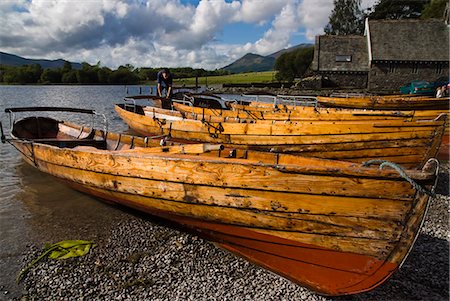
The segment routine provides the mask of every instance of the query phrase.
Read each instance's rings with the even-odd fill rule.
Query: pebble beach
[[[441,169],[436,198],[432,198],[426,219],[414,247],[402,268],[387,281],[372,291],[356,295],[331,298],[319,295],[217,247],[212,243],[162,220],[121,207],[112,205],[118,211],[113,225],[99,230],[102,234],[92,237],[96,245],[87,255],[63,260],[46,259],[33,266],[20,284],[21,292],[18,296],[10,296],[6,287],[1,287],[1,299],[8,300],[437,300],[448,300],[449,294],[449,186],[449,166],[448,161]],[[21,265],[24,267],[42,252],[43,245],[30,244],[22,257]]]

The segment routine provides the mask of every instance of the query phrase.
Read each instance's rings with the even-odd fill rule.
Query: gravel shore
[[[35,265],[24,279],[22,296],[10,298],[6,292],[1,293],[0,299],[11,300],[433,300],[440,301],[449,299],[449,181],[449,167],[448,162],[441,171],[437,197],[432,200],[426,220],[414,248],[401,269],[390,279],[373,291],[353,296],[330,298],[319,295],[218,248],[213,244],[192,234],[188,234],[165,222],[136,212],[118,207],[117,210],[123,210],[123,217],[110,234],[95,242],[98,245],[85,256],[63,260],[45,260]],[[25,266],[40,254],[42,246],[32,244],[23,256],[22,266]]]

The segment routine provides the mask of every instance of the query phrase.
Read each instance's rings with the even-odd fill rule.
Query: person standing
[[[157,77],[157,94],[159,97],[163,97],[163,93],[165,90],[165,96],[166,98],[170,98],[172,94],[172,87],[173,77],[169,70],[165,68],[158,72]]]
[[[443,85],[441,88],[442,97],[447,97],[449,93],[448,88],[447,90],[447,85]]]
[[[440,98],[443,97],[443,92],[441,87],[438,87],[436,91],[436,95],[435,96],[436,98]]]

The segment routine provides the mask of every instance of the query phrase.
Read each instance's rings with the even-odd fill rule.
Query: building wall
[[[327,72],[321,72],[322,76],[322,87],[327,88],[331,87],[348,88],[352,88],[365,89],[367,86],[368,75],[367,72],[353,73],[328,72]]]
[[[368,71],[368,62],[366,36],[329,36],[325,35],[316,37],[315,51],[312,65],[312,69],[316,71]],[[336,56],[347,56],[351,58],[351,61],[337,61]]]
[[[431,82],[433,82],[442,77],[449,77],[449,62],[387,62],[372,62],[368,77],[368,90],[372,92],[382,92],[397,93],[399,92],[399,88],[414,80],[425,80]]]

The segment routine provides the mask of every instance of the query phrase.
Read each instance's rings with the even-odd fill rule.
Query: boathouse
[[[366,20],[364,36],[350,35],[346,36],[324,35],[316,37],[314,58],[311,67],[312,71],[322,76],[322,87],[357,88],[366,89],[372,92],[398,92],[400,87],[413,80],[426,80],[432,82],[449,76],[449,26],[441,20]]]

